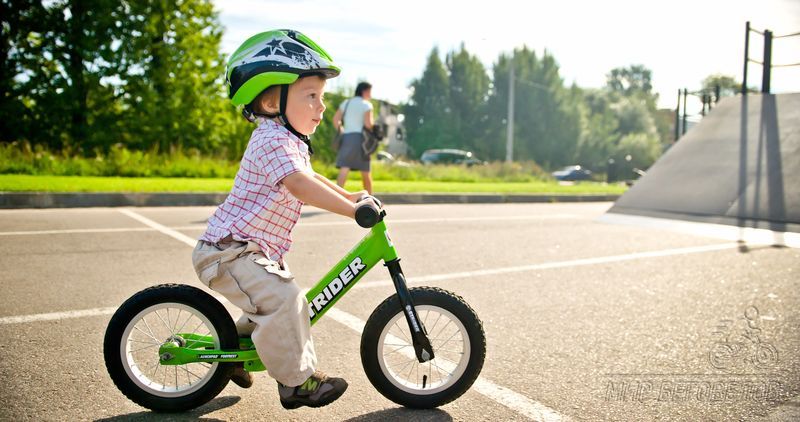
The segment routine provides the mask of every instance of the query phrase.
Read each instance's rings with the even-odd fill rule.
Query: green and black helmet
[[[283,29],[263,32],[253,36],[243,43],[231,56],[227,64],[226,79],[229,86],[229,96],[234,105],[249,105],[259,94],[270,86],[291,84],[304,74],[319,74],[329,79],[339,75],[340,69],[327,52],[309,38],[298,31]]]

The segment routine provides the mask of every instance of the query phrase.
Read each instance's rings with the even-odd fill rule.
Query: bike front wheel
[[[409,290],[419,318],[425,328],[436,358],[421,364],[416,357],[409,329],[397,294],[391,296],[378,306],[367,321],[362,335],[361,346],[361,358],[366,375],[377,390],[390,400],[401,405],[414,408],[431,408],[440,406],[455,400],[467,391],[477,378],[483,366],[486,350],[485,336],[481,321],[469,305],[461,297],[439,288],[423,287]]]
[[[187,285],[167,284],[149,288],[139,292],[124,302],[113,316],[106,331],[104,342],[104,355],[108,373],[120,391],[137,404],[155,411],[176,412],[191,409],[207,403],[223,390],[230,378],[234,364],[224,363],[193,362],[183,365],[161,365],[159,349],[162,344],[174,341],[183,347],[194,348],[204,348],[185,333],[209,337],[213,340],[214,349],[238,349],[238,338],[235,326],[228,313],[220,302],[202,290]]]

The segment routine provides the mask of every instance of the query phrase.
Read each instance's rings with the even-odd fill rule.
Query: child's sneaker
[[[344,393],[348,386],[347,382],[341,378],[330,378],[320,371],[316,371],[312,376],[307,379],[304,383],[296,387],[287,387],[278,382],[278,389],[282,406],[287,409],[295,409],[302,406],[317,407],[325,406],[331,403],[337,399]]]

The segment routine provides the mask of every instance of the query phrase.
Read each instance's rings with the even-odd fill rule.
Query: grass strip
[[[233,184],[233,179],[227,178],[137,178],[115,177],[51,176],[40,176],[7,174],[0,176],[0,191],[9,192],[197,192],[228,192]],[[513,182],[471,182],[401,181],[374,181],[374,191],[378,193],[448,193],[523,194],[561,194],[568,195],[591,194],[622,194],[627,188],[623,185],[586,182],[572,184],[540,181],[519,183]],[[361,182],[357,180],[347,181],[345,188],[352,191],[362,189]]]

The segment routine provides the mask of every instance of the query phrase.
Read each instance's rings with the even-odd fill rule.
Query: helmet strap
[[[256,121],[256,117],[259,117],[267,119],[273,119],[279,117],[279,114],[265,113],[259,113],[252,110],[252,104],[248,104],[243,107],[242,114],[249,122],[253,123]]]
[[[313,154],[313,150],[311,146],[311,141],[308,136],[300,133],[291,125],[286,114],[287,107],[289,86],[287,85],[280,85],[280,96],[279,115],[276,116],[279,122],[292,133],[295,135],[307,145],[310,155]]]
[[[251,107],[250,104],[246,104],[242,110],[242,115],[248,122],[253,123],[255,122],[256,118],[256,113],[253,112]]]

